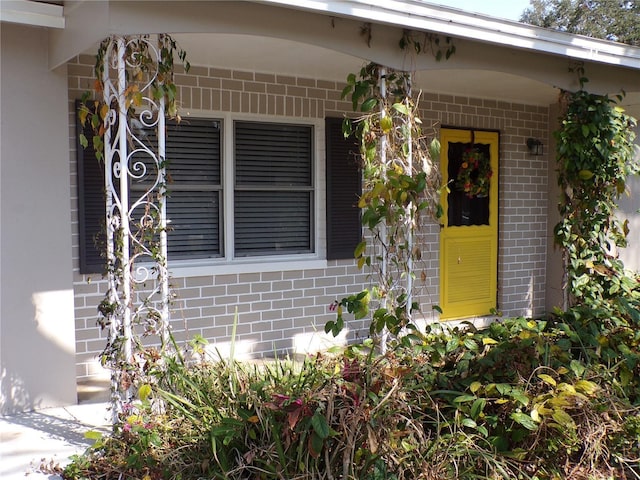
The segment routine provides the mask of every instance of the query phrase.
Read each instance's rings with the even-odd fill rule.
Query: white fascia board
[[[37,2],[26,0],[0,0],[0,22],[16,23],[37,26],[63,29],[65,26],[65,20],[62,6]]]
[[[316,11],[332,15],[347,17],[366,22],[373,22],[435,33],[543,53],[567,56],[575,59],[640,69],[640,48],[603,40],[580,36],[478,14],[470,13],[457,9],[415,1],[383,0],[379,1],[365,0],[320,1],[316,0],[256,0],[261,3],[277,4],[291,8]]]

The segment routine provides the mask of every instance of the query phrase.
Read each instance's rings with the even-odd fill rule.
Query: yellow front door
[[[449,187],[443,191],[441,198],[444,214],[441,219],[440,246],[440,297],[441,319],[450,320],[490,314],[496,308],[497,286],[498,219],[498,168],[499,134],[494,132],[442,128],[441,133],[441,169],[444,183]]]

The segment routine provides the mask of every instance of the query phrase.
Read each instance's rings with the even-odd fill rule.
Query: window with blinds
[[[246,258],[264,256],[307,254],[315,252],[315,219],[314,129],[311,125],[245,121],[234,121],[229,139],[234,143],[226,146],[222,119],[183,118],[180,123],[167,121],[166,153],[168,180],[167,188],[168,252],[169,261]],[[92,156],[92,150],[78,147],[79,189],[79,218],[81,235],[81,273],[104,272],[104,244],[95,242],[103,237],[105,208],[103,165]],[[153,161],[141,145],[132,146],[132,162],[142,162],[149,172],[155,172]],[[153,178],[131,179],[130,189],[133,198],[142,195],[150,188]],[[157,133],[154,128],[135,132],[147,149],[157,149]],[[233,171],[233,184],[225,186],[223,171]],[[225,251],[224,233],[233,240],[233,251]],[[143,206],[133,213],[138,218],[145,212]],[[223,204],[226,196],[234,206]],[[225,156],[224,151],[233,152]]]
[[[184,259],[202,259],[222,256],[222,195],[221,166],[221,121],[210,119],[184,119],[179,123],[167,121],[166,152],[168,182],[167,217],[169,221],[168,238],[168,252],[169,260]],[[155,130],[149,129],[144,132],[145,143],[151,146],[157,145],[157,135]],[[131,191],[144,190],[148,185],[148,179],[132,182]],[[151,160],[146,154],[138,154],[133,157],[146,164]]]
[[[222,210],[221,121],[206,119],[184,119],[178,124],[170,124],[168,128],[166,147],[166,157],[168,161],[169,183],[169,199],[167,203],[167,216],[170,221],[170,229],[168,235],[168,249],[169,259],[201,258],[219,257],[223,254],[222,235]]]
[[[311,126],[274,123],[236,121],[234,125],[235,171],[234,200],[234,237],[235,253],[237,257],[310,253],[314,248],[313,241],[314,183],[312,150],[313,130]]]

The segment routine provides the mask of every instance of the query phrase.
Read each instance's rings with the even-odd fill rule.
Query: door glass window
[[[448,175],[450,192],[447,197],[448,205],[447,217],[449,226],[489,225],[489,209],[490,201],[488,185],[491,179],[490,162],[490,145],[484,144],[458,143],[448,143]],[[490,164],[483,166],[481,161],[477,167],[473,162],[473,158],[469,161],[470,153],[473,149]]]

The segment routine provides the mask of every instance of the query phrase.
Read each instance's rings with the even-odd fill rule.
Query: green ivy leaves
[[[342,129],[345,136],[355,135],[360,144],[360,155],[363,174],[363,192],[357,205],[362,211],[361,223],[370,231],[353,252],[359,268],[370,267],[377,278],[379,283],[370,296],[368,291],[334,302],[338,317],[325,325],[325,331],[337,335],[344,326],[343,308],[358,317],[368,315],[368,300],[372,296],[381,303],[374,313],[371,326],[371,333],[381,333],[385,328],[394,333],[410,323],[411,312],[420,307],[411,301],[411,283],[406,279],[413,279],[415,270],[412,266],[422,258],[422,250],[413,240],[425,219],[437,217],[441,212],[438,167],[440,148],[438,140],[428,142],[422,128],[415,99],[411,92],[411,76],[407,73],[384,68],[375,64],[368,64],[361,69],[359,75],[349,74],[341,96],[351,100],[354,111],[360,115],[356,118],[345,118]]]
[[[594,308],[611,299],[622,294],[629,294],[632,290],[621,261],[616,256],[615,247],[625,247],[628,228],[615,217],[617,200],[625,190],[627,176],[640,172],[640,164],[634,158],[633,141],[635,137],[633,130],[636,120],[628,116],[612,99],[581,90],[574,93],[565,93],[567,107],[563,116],[560,129],[554,134],[557,142],[558,181],[563,193],[559,205],[562,220],[557,224],[554,231],[556,241],[563,249],[569,292],[574,302],[586,302]]]

